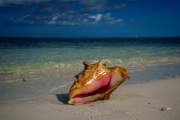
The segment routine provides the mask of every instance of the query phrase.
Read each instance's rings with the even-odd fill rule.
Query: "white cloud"
[[[117,19],[113,17],[112,17],[110,13],[105,13],[107,14],[103,15],[102,20],[104,23],[109,24],[122,24],[123,22],[123,18],[119,18]]]
[[[88,17],[95,20],[95,22],[96,22],[100,21],[102,16],[104,15],[101,14],[96,14],[98,15],[90,16]]]
[[[122,18],[120,19],[115,20],[117,19],[115,19],[111,21],[109,21],[109,24],[122,24],[123,23],[123,19]]]
[[[11,4],[20,5],[32,3],[42,3],[51,1],[52,3],[52,0],[0,0],[0,6]],[[65,2],[78,1],[76,0],[58,0],[57,1],[61,2]]]
[[[54,21],[57,20],[59,16],[55,16],[51,19]]]
[[[1,6],[9,4],[16,4],[19,5],[17,4],[21,5],[27,3],[35,3],[43,1],[41,0],[0,0],[0,4]],[[43,0],[46,1],[48,0]]]
[[[55,25],[75,25],[106,24],[121,24],[123,23],[123,19],[121,17],[117,16],[115,17],[110,14],[112,13],[106,13],[107,11],[111,12],[112,8],[114,10],[121,9],[127,5],[125,4],[120,3],[116,4],[113,1],[112,3],[108,0],[0,0],[0,8],[4,6],[1,5],[16,4],[16,5],[10,7],[4,7],[5,9],[4,11],[15,11],[13,15],[9,21],[10,21],[15,24],[19,24],[30,25],[34,24],[35,25],[42,25],[46,24]],[[74,10],[74,1],[78,6],[78,4],[82,7],[76,7]],[[25,7],[22,5],[26,4],[30,6]],[[15,6],[17,5],[21,5],[19,6]],[[8,19],[10,18],[6,18],[4,19]],[[6,21],[4,21],[5,25]]]
[[[74,14],[75,13],[71,11],[69,12],[63,13],[61,14],[55,13],[51,15],[41,14],[39,16],[39,14],[35,16],[36,15],[28,14],[26,15],[21,17],[21,18],[16,19],[16,23],[23,24],[41,24],[58,25],[79,25],[96,24],[121,24],[123,23],[123,19],[121,18],[115,19],[117,18],[112,17],[110,13],[102,14],[99,13],[95,15],[87,14],[78,13]]]
[[[96,21],[96,22],[101,20],[102,14],[97,14],[95,19]]]

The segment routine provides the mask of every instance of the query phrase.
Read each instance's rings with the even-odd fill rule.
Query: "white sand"
[[[72,106],[65,103],[67,98],[66,94],[58,94],[59,101],[56,97],[56,95],[51,95],[40,97],[39,102],[29,101],[31,102],[16,102],[0,103],[0,119],[3,120],[76,120],[74,119],[83,120],[87,119],[104,120],[120,120],[118,119],[125,120],[180,120],[180,78],[174,78],[176,79],[156,81],[149,83],[136,84],[128,85],[122,85],[111,95],[111,99],[107,101],[99,101],[89,104],[76,106]],[[170,110],[161,111],[161,109],[166,107],[173,108]],[[68,89],[70,88],[65,88]]]

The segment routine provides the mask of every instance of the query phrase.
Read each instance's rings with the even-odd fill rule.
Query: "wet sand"
[[[101,120],[107,120],[112,119],[117,120],[119,119],[128,120],[179,120],[180,118],[180,92],[179,94],[180,88],[180,77],[174,78],[164,80],[154,81],[147,83],[129,84],[121,85],[117,90],[112,93],[110,100],[104,101],[99,101],[89,104],[76,106],[68,105],[67,102],[67,92],[71,84],[70,84],[52,89],[48,95],[44,95],[33,98],[30,97],[22,100],[10,102],[0,102],[0,112],[1,120],[25,120],[23,119],[30,120],[58,120],[56,119],[65,120],[72,120],[77,119],[82,120],[86,119]]]

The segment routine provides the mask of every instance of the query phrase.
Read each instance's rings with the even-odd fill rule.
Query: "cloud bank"
[[[122,2],[120,1],[122,0],[112,0],[114,1],[106,0],[0,0],[0,23],[4,25],[8,24],[12,24],[33,25],[84,25],[105,24],[123,24],[124,19],[120,16],[116,17],[111,13],[111,11],[115,12],[125,8],[126,4]]]

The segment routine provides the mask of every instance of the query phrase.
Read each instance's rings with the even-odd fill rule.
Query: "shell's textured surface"
[[[70,89],[68,96],[68,104],[76,105],[81,104],[85,104],[96,101],[97,100],[107,100],[110,98],[110,94],[123,82],[127,79],[130,79],[126,72],[127,72],[126,69],[118,66],[113,67],[109,68],[106,68],[106,66],[103,61],[100,60],[98,63],[94,64],[90,64],[89,62],[85,61],[83,63],[85,67],[84,70],[77,75],[76,74],[76,78],[73,84]]]

